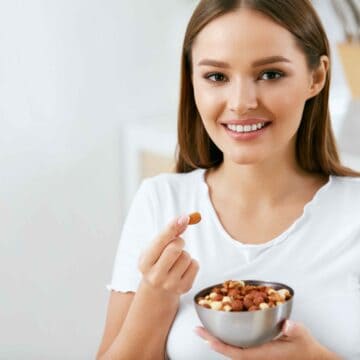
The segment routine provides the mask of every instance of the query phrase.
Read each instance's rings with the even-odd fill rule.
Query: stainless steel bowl
[[[195,308],[200,319],[205,328],[213,335],[225,343],[235,346],[242,347],[248,347],[257,346],[272,340],[280,335],[282,327],[284,321],[290,317],[294,296],[294,290],[290,287],[284,284],[273,282],[253,280],[243,280],[246,285],[269,286],[277,290],[284,288],[290,292],[291,298],[284,303],[272,308],[254,311],[232,312],[220,311],[206,308],[196,303],[196,299],[209,294],[212,288],[222,286],[222,284],[216,284],[200,291],[194,297]]]

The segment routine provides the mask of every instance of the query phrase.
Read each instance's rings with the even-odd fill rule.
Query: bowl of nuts
[[[260,345],[272,340],[281,334],[283,322],[290,317],[294,295],[294,290],[287,285],[275,282],[252,280],[228,280],[223,283],[214,285],[206,288],[200,291],[195,295],[194,300],[196,311],[204,327],[213,335],[225,343],[239,347],[250,347]]]

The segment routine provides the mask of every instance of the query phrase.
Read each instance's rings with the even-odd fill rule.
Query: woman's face
[[[261,13],[248,9],[240,9],[235,12],[226,14],[212,21],[198,34],[192,49],[193,82],[195,101],[204,125],[211,139],[224,154],[224,161],[231,161],[241,164],[250,164],[282,158],[295,158],[295,149],[296,133],[300,123],[305,102],[309,98],[315,95],[312,86],[312,74],[308,68],[305,56],[297,46],[291,33]]]

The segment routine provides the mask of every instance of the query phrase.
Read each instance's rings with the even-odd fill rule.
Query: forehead
[[[192,56],[195,62],[198,58],[209,57],[215,57],[230,60],[238,57],[245,58],[258,58],[276,54],[290,57],[302,54],[295,42],[294,36],[286,29],[262,13],[254,10],[242,8],[219,17],[213,20],[202,29],[195,39],[192,49]]]

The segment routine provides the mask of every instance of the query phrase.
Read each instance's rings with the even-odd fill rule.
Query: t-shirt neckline
[[[333,180],[333,176],[329,174],[329,180],[322,186],[318,189],[310,201],[305,204],[302,214],[285,230],[280,234],[274,238],[264,243],[260,244],[251,244],[243,243],[238,240],[234,239],[225,229],[221,223],[215,210],[210,198],[209,189],[208,185],[205,179],[205,174],[207,169],[198,169],[200,170],[199,174],[201,179],[201,186],[202,190],[205,200],[206,206],[215,224],[225,239],[230,242],[235,246],[247,249],[260,250],[276,245],[277,245],[287,239],[289,235],[305,222],[308,219],[311,212],[314,208],[319,199],[327,190],[330,186]]]

